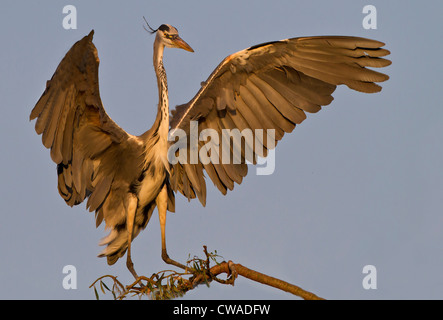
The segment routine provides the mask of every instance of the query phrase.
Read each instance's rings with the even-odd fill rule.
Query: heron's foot
[[[171,259],[168,255],[166,249],[162,249],[162,259],[163,259],[165,263],[173,265],[184,270],[188,269],[187,268],[186,266],[176,261]]]
[[[128,256],[126,263],[126,265],[128,269],[137,281],[138,277],[139,278],[134,268],[134,265],[131,258],[129,257]]]

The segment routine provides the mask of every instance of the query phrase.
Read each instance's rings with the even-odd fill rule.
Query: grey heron
[[[156,31],[147,25],[155,36],[153,60],[158,86],[158,110],[153,126],[140,136],[128,134],[107,115],[100,98],[98,74],[99,60],[97,50],[93,42],[93,31],[72,46],[60,63],[30,115],[30,120],[37,119],[35,127],[57,168],[59,193],[69,206],[77,205],[87,199],[86,208],[95,213],[96,227],[105,221],[105,228],[111,231],[99,244],[106,246],[99,256],[105,256],[109,265],[113,264],[127,252],[126,264],[130,272],[137,277],[131,257],[131,242],[147,225],[155,208],[158,209],[161,231],[161,256],[165,262],[183,268],[182,264],[169,258],[166,248],[165,229],[167,211],[175,212],[175,194],[179,192],[189,199],[198,198],[204,207],[206,203],[206,187],[204,171],[216,187],[224,194],[233,189],[235,183],[240,184],[248,171],[247,160],[254,163],[257,156],[262,156],[258,149],[265,150],[264,154],[306,118],[306,113],[315,113],[333,101],[332,94],[339,84],[361,92],[372,93],[382,90],[377,82],[387,81],[388,76],[368,68],[388,66],[391,62],[383,57],[390,53],[381,42],[360,37],[340,36],[318,36],[293,38],[256,45],[228,56],[215,69],[194,97],[188,103],[178,106],[170,114],[167,81],[163,60],[164,47],[179,48],[192,52],[192,48],[180,37],[176,28],[163,23]],[[223,129],[275,130],[274,139],[256,139],[252,146],[246,142],[231,146],[240,150],[241,163],[214,161],[207,163],[198,160],[193,162],[179,161],[173,164],[168,159],[168,149],[174,141],[168,140],[168,133],[180,130],[188,134],[191,120],[198,122],[198,133],[205,129],[212,129],[221,134]],[[198,141],[198,150],[206,148],[205,141]],[[253,151],[251,160],[246,156],[246,147]],[[211,158],[221,159],[221,155],[214,153]],[[189,147],[188,141],[183,147]]]

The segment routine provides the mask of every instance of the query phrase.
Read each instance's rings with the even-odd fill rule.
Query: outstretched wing
[[[289,133],[306,118],[305,112],[315,113],[333,100],[332,94],[337,85],[343,84],[354,90],[369,93],[379,92],[381,88],[376,82],[387,81],[388,76],[366,67],[386,67],[392,62],[381,57],[390,54],[388,50],[381,48],[385,43],[364,38],[340,36],[321,36],[296,38],[257,45],[228,56],[213,72],[194,98],[189,103],[179,106],[172,112],[171,131],[172,135],[180,129],[189,135],[191,121],[198,121],[198,135],[205,129],[212,129],[223,139],[222,129],[250,129],[254,135],[254,145],[242,138],[242,143],[233,144],[230,148],[233,154],[241,154],[241,163],[222,161],[222,152],[217,152],[217,148],[209,148],[206,141],[198,140],[198,151],[199,159],[197,163],[189,161],[191,147],[189,142],[181,147],[187,149],[188,154],[187,161],[180,161],[173,166],[171,184],[174,190],[179,191],[189,199],[198,197],[204,206],[206,199],[206,189],[203,168],[222,194],[234,188],[234,182],[240,184],[247,173],[246,160],[255,164],[256,155],[266,156],[268,148],[272,148],[283,137],[284,133]],[[218,161],[207,163],[200,158],[202,148]],[[271,137],[265,133],[262,138],[256,135],[257,129],[265,130],[274,129],[275,137]],[[253,151],[252,160],[248,154]]]
[[[122,129],[106,114],[99,95],[98,74],[99,61],[96,48],[92,42],[93,30],[89,35],[74,44],[60,63],[51,79],[47,82],[46,89],[29,116],[31,120],[37,118],[35,129],[38,134],[42,134],[42,141],[45,147],[50,149],[51,158],[57,165],[59,192],[68,205],[72,206],[80,203],[89,197],[87,206],[91,212],[96,210],[96,221],[97,227],[105,218],[106,226],[112,228],[125,223],[125,198],[129,189],[129,184],[135,177],[141,164],[141,148],[137,140]]]

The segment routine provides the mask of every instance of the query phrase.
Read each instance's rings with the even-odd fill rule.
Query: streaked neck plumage
[[[154,122],[151,128],[147,131],[143,133],[140,137],[144,142],[145,146],[147,149],[151,148],[153,144],[156,144],[159,136],[167,139],[169,128],[169,108],[168,89],[166,73],[163,64],[163,54],[165,46],[157,34],[154,45],[153,63],[157,79],[158,93],[159,98],[157,114]],[[153,137],[156,141],[152,141]]]
[[[159,98],[158,111],[155,123],[156,129],[158,130],[161,137],[167,137],[168,132],[169,128],[169,106],[168,91],[167,78],[163,63],[164,44],[162,43],[159,35],[157,35],[154,44],[154,48],[153,61],[156,75],[157,79]]]
[[[160,160],[164,165],[165,169],[169,171],[169,164],[167,159],[168,147],[169,121],[169,111],[168,88],[166,74],[163,64],[163,54],[165,46],[157,34],[154,44],[153,62],[157,79],[159,98],[157,114],[156,118],[152,127],[141,136],[144,144],[145,152],[145,157],[144,166],[147,167],[154,161]]]

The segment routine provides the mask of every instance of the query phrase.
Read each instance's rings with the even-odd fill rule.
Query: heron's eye
[[[179,36],[175,35],[165,34],[167,33],[163,34],[165,35],[165,38],[172,40],[178,39],[176,38]]]

